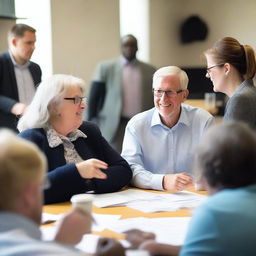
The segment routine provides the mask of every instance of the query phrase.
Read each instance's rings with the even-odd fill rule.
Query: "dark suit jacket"
[[[91,158],[95,158],[107,162],[109,167],[102,171],[107,174],[108,178],[104,180],[98,179],[85,179],[81,177],[74,163],[66,164],[64,156],[64,148],[62,144],[54,148],[50,148],[48,142],[46,135],[43,129],[27,129],[18,135],[33,142],[44,152],[48,160],[48,177],[52,186],[45,191],[45,202],[46,204],[66,201],[70,199],[72,195],[86,192],[87,191],[93,190],[97,193],[115,192],[128,184],[132,177],[132,172],[128,164],[108,143],[102,136],[97,126],[90,122],[84,122],[79,129],[87,135],[87,138],[79,138],[73,142],[76,149],[82,159],[86,160]]]
[[[100,62],[97,66],[93,80],[91,84],[87,113],[87,120],[94,121],[99,127],[103,135],[108,141],[112,141],[116,133],[119,128],[122,109],[123,104],[122,99],[122,71],[123,65],[120,58],[117,59]],[[153,107],[152,82],[153,75],[156,70],[153,66],[138,60],[136,62],[141,74],[142,96],[142,111],[146,110]]]
[[[11,113],[11,109],[15,103],[19,102],[18,89],[15,75],[14,66],[11,60],[9,52],[5,52],[0,55],[0,127],[7,127],[13,130],[17,131],[16,129],[17,121],[17,117]],[[41,77],[42,73],[39,65],[30,61],[29,70],[33,79],[35,86],[41,82]]]

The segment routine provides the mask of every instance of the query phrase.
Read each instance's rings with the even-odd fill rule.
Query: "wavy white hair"
[[[17,127],[20,132],[27,129],[32,128],[41,128],[45,127],[50,117],[51,112],[50,105],[53,103],[59,103],[63,101],[62,97],[65,92],[70,88],[74,86],[79,86],[81,90],[84,94],[86,90],[85,82],[81,79],[73,76],[72,75],[56,74],[47,79],[40,83],[37,89],[34,97],[31,103],[28,107],[26,112],[21,118],[18,123]]]
[[[157,79],[161,77],[172,76],[178,76],[180,80],[180,85],[182,90],[186,90],[188,85],[189,80],[187,75],[185,71],[176,66],[167,66],[159,69],[154,73],[153,78],[153,87],[156,82]]]

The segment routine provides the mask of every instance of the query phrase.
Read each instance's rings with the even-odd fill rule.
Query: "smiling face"
[[[83,121],[83,114],[86,104],[83,100],[81,103],[79,103],[75,104],[73,100],[66,100],[63,98],[69,98],[78,97],[82,98],[84,96],[80,87],[75,85],[69,88],[68,88],[64,94],[60,104],[56,106],[55,111],[55,116],[52,120],[51,124],[57,132],[65,136],[69,133],[74,131],[78,128],[79,128]]]
[[[221,63],[217,63],[216,61],[212,55],[207,54],[205,55],[207,62],[207,67],[213,67],[209,69],[208,70],[206,76],[208,78],[212,81],[213,85],[213,90],[216,92],[225,92],[225,83],[226,85],[225,76],[225,70],[224,65],[217,65]]]
[[[187,89],[175,95],[167,96],[165,92],[161,97],[158,97],[154,95],[154,104],[158,111],[160,115],[160,117],[162,121],[166,126],[171,127],[176,124],[179,118],[181,109],[181,103],[185,101],[185,100],[188,95],[188,91]],[[164,76],[166,77],[161,77],[157,78],[154,82],[153,89],[155,90],[170,91],[179,91],[181,88],[180,84],[180,80],[178,76]]]

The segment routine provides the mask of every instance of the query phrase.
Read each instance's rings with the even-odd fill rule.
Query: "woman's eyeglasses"
[[[87,102],[87,98],[85,97],[66,97],[63,99],[68,100],[73,100],[74,104],[77,105],[81,105],[82,102],[85,103]]]

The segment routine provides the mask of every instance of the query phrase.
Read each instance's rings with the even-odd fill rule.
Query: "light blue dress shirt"
[[[49,241],[49,242],[41,240],[41,233],[38,226],[32,221],[20,215],[14,214],[10,212],[0,212],[0,256],[30,256],[41,255],[39,256],[48,255],[62,255],[77,256],[82,255],[86,256],[87,254],[81,252],[68,246]]]
[[[192,165],[195,147],[197,146],[205,130],[215,122],[213,116],[203,109],[192,107],[183,103],[180,116],[176,125],[171,128],[167,127],[162,123],[157,109],[153,108],[147,111],[141,113],[135,116],[128,122],[125,133],[123,145],[122,155],[129,163],[133,172],[132,184],[137,187],[148,189],[163,190],[162,181],[165,174],[170,174],[184,172],[192,174]]]
[[[251,186],[234,189],[225,189],[208,198],[195,212],[190,224],[185,242],[179,256],[256,256],[256,209],[256,185],[251,185]]]
[[[10,56],[14,66],[14,70],[16,79],[18,92],[19,100],[22,104],[23,103],[27,105],[30,104],[34,96],[36,88],[35,90],[35,88],[33,79],[31,74],[29,70],[30,61],[27,62],[23,65],[21,65],[17,64],[13,57],[11,52],[9,52],[10,54]]]

